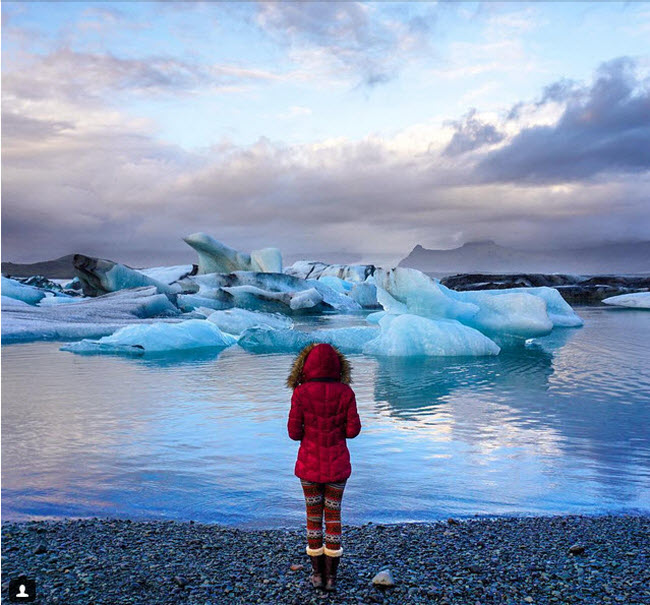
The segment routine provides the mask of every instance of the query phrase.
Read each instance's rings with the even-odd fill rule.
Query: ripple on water
[[[454,515],[650,510],[650,380],[647,367],[650,315],[644,312],[579,308],[586,325],[581,329],[556,330],[552,335],[495,357],[473,358],[376,359],[351,354],[355,389],[363,427],[360,437],[349,442],[354,471],[346,489],[345,522],[428,520]],[[285,434],[290,394],[284,382],[294,356],[283,354],[252,354],[235,347],[221,352],[207,351],[134,359],[106,356],[82,357],[58,351],[59,343],[31,343],[3,347],[2,498],[4,518],[110,515],[143,518],[182,518],[247,525],[263,524],[273,509],[272,523],[303,522],[302,491],[292,470],[298,445]],[[362,324],[363,316],[304,319],[303,329]]]

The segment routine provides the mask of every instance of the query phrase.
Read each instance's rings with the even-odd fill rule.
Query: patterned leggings
[[[338,483],[315,483],[300,479],[305,498],[307,514],[307,554],[311,556],[317,556],[324,553],[329,556],[336,557],[341,556],[342,552],[341,543],[341,503],[346,481]],[[325,516],[325,544],[323,544],[323,511]]]

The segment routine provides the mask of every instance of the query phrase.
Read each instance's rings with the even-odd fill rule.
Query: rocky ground
[[[23,574],[37,581],[37,603],[84,604],[229,604],[386,603],[405,604],[428,603],[452,603],[462,605],[497,603],[520,605],[531,603],[650,604],[650,517],[631,516],[555,517],[477,519],[424,524],[344,526],[344,553],[339,570],[339,593],[329,594],[312,589],[308,583],[309,567],[302,530],[243,530],[224,526],[182,522],[131,522],[127,520],[75,520],[55,522],[4,523],[2,527],[2,597],[7,603],[9,580]],[[396,586],[382,589],[371,584],[376,573],[389,568]]]
[[[443,277],[440,282],[447,287],[458,291],[500,289],[522,287],[538,287],[543,286],[555,288],[559,291],[565,300],[571,304],[598,304],[605,298],[618,295],[639,292],[647,292],[650,288],[650,276],[644,275],[634,276],[608,275],[586,276],[563,274],[530,274],[459,274]]]

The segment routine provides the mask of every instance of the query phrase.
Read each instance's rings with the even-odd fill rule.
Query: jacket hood
[[[328,378],[337,380],[345,384],[351,384],[351,368],[348,360],[337,348],[329,344],[321,343],[311,343],[302,349],[294,361],[286,383],[288,387],[294,389],[301,383],[318,378]]]

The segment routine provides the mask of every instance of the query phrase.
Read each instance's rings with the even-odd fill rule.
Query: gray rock
[[[372,580],[372,584],[377,586],[390,587],[395,586],[395,582],[392,574],[389,569],[384,569],[377,573]]]

